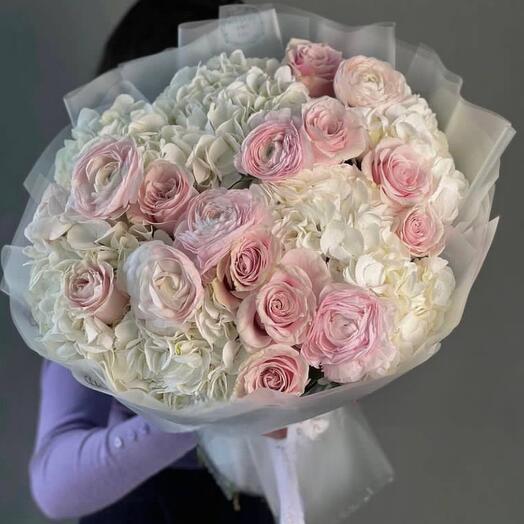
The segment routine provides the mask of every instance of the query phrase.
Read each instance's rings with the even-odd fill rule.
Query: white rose
[[[122,283],[130,298],[130,304],[136,318],[145,322],[148,329],[160,334],[171,334],[179,330],[186,331],[189,327],[189,322],[193,320],[196,312],[202,305],[204,293],[200,274],[191,260],[182,252],[158,240],[153,240],[142,244],[128,256],[123,266]]]

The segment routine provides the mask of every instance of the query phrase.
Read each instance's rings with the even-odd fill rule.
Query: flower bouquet
[[[224,487],[263,494],[284,522],[337,522],[392,475],[388,463],[350,402],[383,386],[429,358],[459,321],[470,289],[489,248],[497,224],[489,218],[499,159],[514,132],[507,121],[460,98],[460,79],[445,69],[432,51],[397,41],[391,24],[349,28],[305,12],[279,6],[225,6],[219,19],[180,26],[181,47],[124,64],[65,97],[72,124],[50,145],[25,183],[31,198],[13,245],[4,249],[5,288],[11,296],[12,316],[25,341],[35,351],[70,368],[80,382],[108,393],[169,431],[201,430],[203,455]],[[289,425],[286,441],[274,443],[259,435]]]

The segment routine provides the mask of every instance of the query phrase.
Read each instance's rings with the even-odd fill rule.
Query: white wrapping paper
[[[494,184],[499,175],[500,157],[514,134],[511,124],[502,117],[465,101],[460,94],[461,78],[447,70],[435,52],[424,46],[413,46],[395,39],[394,25],[387,23],[351,28],[310,13],[282,6],[224,6],[219,20],[183,24],[179,29],[181,47],[129,62],[67,95],[65,101],[73,126],[82,107],[103,108],[119,93],[128,93],[138,99],[153,100],[169,82],[176,71],[185,66],[194,66],[220,52],[242,48],[247,56],[282,56],[286,42],[292,37],[323,41],[343,51],[344,55],[367,54],[390,62],[404,73],[413,91],[425,97],[438,116],[440,127],[446,134],[457,166],[468,178],[470,187],[444,254],[455,274],[457,287],[443,327],[391,376],[343,386],[300,398],[263,390],[235,402],[191,407],[175,412],[139,391],[114,391],[96,362],[81,360],[68,364],[77,379],[86,386],[108,393],[165,430],[173,432],[200,430],[205,453],[219,475],[237,489],[265,495],[272,509],[285,522],[328,523],[343,522],[354,508],[393,477],[391,468],[362,417],[351,402],[369,394],[425,361],[439,349],[440,343],[459,323],[472,285],[482,265],[495,233],[497,221],[490,218]],[[12,244],[2,249],[3,289],[9,294],[13,321],[27,345],[46,358],[46,348],[38,341],[38,332],[25,299],[30,274],[22,248],[27,244],[23,232],[45,187],[52,180],[54,156],[71,129],[67,127],[50,145],[37,162],[24,184],[29,194],[29,201]],[[277,444],[259,435],[290,425],[288,440]]]

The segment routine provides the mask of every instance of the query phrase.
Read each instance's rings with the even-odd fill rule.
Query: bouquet
[[[13,315],[30,347],[72,369],[79,381],[108,392],[172,432],[200,428],[211,468],[237,488],[265,493],[276,512],[292,504],[292,516],[282,520],[317,522],[318,507],[304,508],[308,490],[288,442],[261,451],[257,434],[305,420],[294,433],[311,442],[328,436],[329,417],[317,418],[383,385],[430,357],[460,318],[468,292],[490,244],[496,223],[489,222],[493,183],[498,172],[496,162],[512,133],[507,122],[461,101],[457,82],[426,49],[412,51],[391,39],[393,27],[384,24],[354,30],[286,8],[231,8],[224,8],[221,19],[180,28],[186,46],[121,66],[65,99],[73,122],[34,172],[30,188],[34,202],[22,224],[27,243],[18,236],[5,265],[7,287],[13,298]],[[248,439],[246,451],[234,457],[219,436],[229,429]],[[343,452],[344,436],[357,421],[346,408],[347,428],[330,428]],[[379,480],[389,471],[383,460],[378,473],[367,462],[367,475]],[[262,471],[261,459],[269,454],[275,467],[272,476]],[[249,26],[260,39],[253,49]],[[19,263],[24,256],[29,262],[23,276]],[[299,20],[309,20],[309,31],[299,27]],[[242,475],[231,471],[232,465],[249,472]]]

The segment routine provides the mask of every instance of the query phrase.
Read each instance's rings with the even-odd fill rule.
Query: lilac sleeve
[[[83,516],[94,512],[118,500],[144,481],[188,453],[196,444],[196,437],[194,433],[168,434],[148,425],[144,419],[136,415],[116,423],[110,424],[110,412],[115,401],[110,397],[84,387],[73,378],[69,370],[53,363],[46,362],[42,370],[41,399],[36,443],[30,465],[30,477],[33,496],[37,504],[48,517],[55,519]]]

